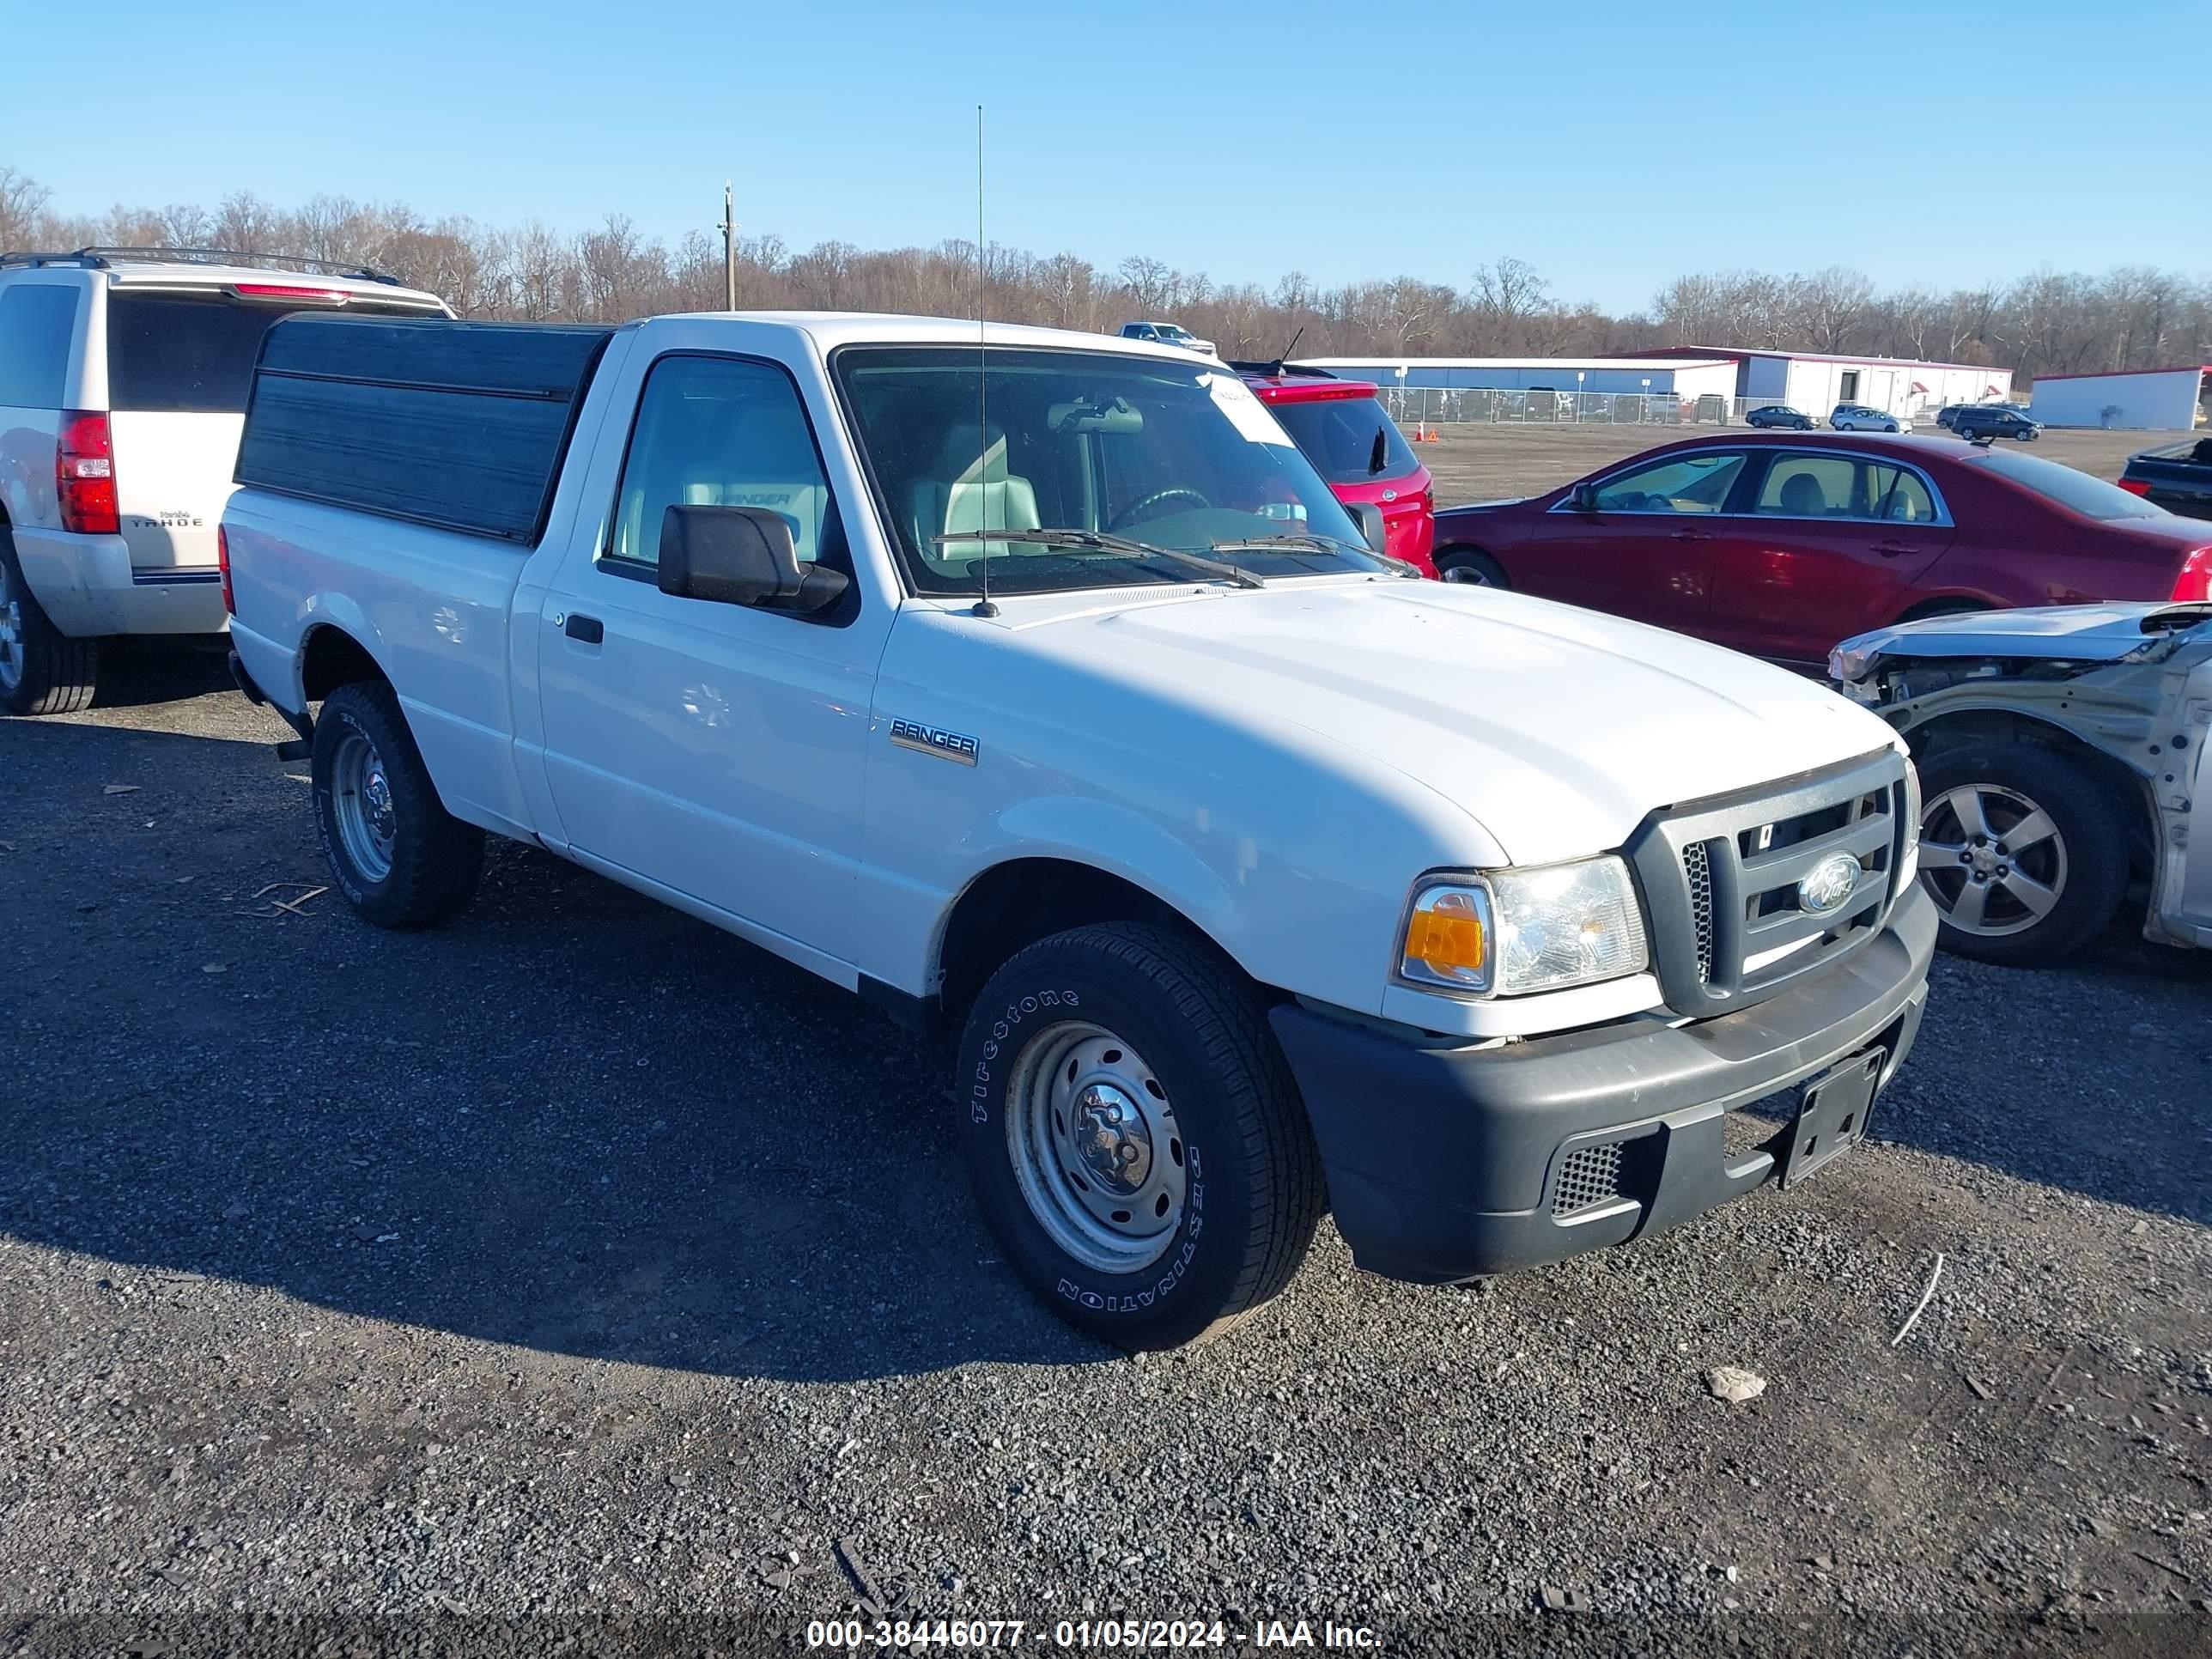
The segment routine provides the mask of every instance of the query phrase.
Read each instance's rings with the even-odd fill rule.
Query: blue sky
[[[426,213],[581,229],[616,210],[670,240],[718,218],[722,179],[735,179],[744,229],[884,246],[972,234],[974,106],[987,105],[991,239],[1046,253],[1068,248],[1104,264],[1139,251],[1222,280],[1272,280],[1294,268],[1325,283],[1408,274],[1462,285],[1479,262],[1511,253],[1535,263],[1561,296],[1626,308],[1683,270],[1855,264],[1884,283],[1953,283],[2136,262],[2212,273],[2212,214],[2203,210],[2212,4],[2153,0],[2099,7],[2026,0],[1999,6],[1793,0],[1424,5],[1299,0],[1095,5],[1037,0],[758,4],[750,0],[385,0],[368,6],[109,0],[95,11],[9,0],[9,61],[52,70],[13,76],[0,159],[49,185],[61,210],[214,199],[240,188],[285,204],[322,192],[408,203]],[[1953,124],[1970,117],[1990,147],[1966,143]]]

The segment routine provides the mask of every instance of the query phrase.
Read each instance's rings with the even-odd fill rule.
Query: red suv
[[[1775,659],[1818,665],[1838,640],[1903,619],[1954,611],[2111,600],[2202,600],[2212,596],[2212,530],[2075,468],[2018,452],[1921,436],[1760,433],[1695,439],[1648,451],[1543,496],[1448,510],[1436,517],[1436,563],[1443,580],[1502,586],[1650,623]]]
[[[1431,558],[1434,525],[1433,479],[1379,402],[1373,383],[1335,378],[1317,371],[1285,370],[1279,365],[1236,365],[1245,381],[1272,412],[1342,503],[1376,505],[1384,518],[1387,554],[1416,566],[1427,577],[1438,574]]]

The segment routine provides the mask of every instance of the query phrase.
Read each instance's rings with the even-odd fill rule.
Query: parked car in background
[[[2212,589],[2212,530],[2073,468],[2024,453],[1921,436],[1747,434],[1681,441],[1616,464],[1571,485],[1527,500],[1449,509],[1437,515],[1435,562],[1443,580],[1504,585],[1679,629],[1774,659],[1819,665],[1838,637],[1913,617],[1959,611],[2112,600],[2203,600]]]
[[[1814,429],[1819,424],[1813,416],[1784,404],[1770,404],[1750,410],[1744,417],[1746,424],[1754,428],[1808,430]]]
[[[167,249],[82,248],[70,252],[0,254],[0,710],[21,715],[71,712],[89,705],[97,686],[100,641],[122,635],[219,636],[225,626],[216,531],[228,493],[253,365],[262,335],[276,318],[302,309],[418,317],[449,314],[441,300],[357,268],[311,275],[254,261],[265,256]],[[283,261],[313,270],[318,261]]]
[[[2212,439],[2200,439],[2138,453],[2130,458],[2118,483],[2119,487],[2172,513],[2198,519],[2212,519]]]
[[[1334,377],[1320,370],[1285,369],[1281,364],[1233,364],[1326,481],[1339,501],[1349,505],[1372,505],[1382,515],[1387,554],[1417,567],[1425,577],[1437,575],[1433,561],[1433,478],[1380,403],[1373,383]]]
[[[2142,933],[2154,942],[2212,947],[2212,605],[2106,605],[1928,619],[1846,640],[1830,658],[1830,676],[1845,693],[1885,717],[1911,744],[1923,781],[1919,878],[1942,915],[1941,943],[1962,955],[2019,966],[2050,965],[2074,959],[2119,914],[2131,873],[2147,878],[2150,891]]]
[[[1066,332],[932,318],[720,314],[595,328],[287,322],[270,339],[224,523],[240,684],[275,703],[312,746],[309,814],[344,899],[378,926],[427,927],[459,913],[477,889],[487,832],[524,839],[755,943],[922,1030],[960,1035],[945,1119],[1002,1260],[1060,1316],[1127,1348],[1199,1340],[1285,1288],[1328,1209],[1358,1267],[1419,1283],[1510,1270],[1626,1242],[1849,1153],[1911,1048],[1924,1004],[1935,910],[1912,882],[1914,779],[1895,733],[1824,686],[1689,641],[1529,599],[1412,581],[1358,544],[1352,520],[1244,383],[1181,352]],[[1781,1121],[1735,1109],[1786,1090],[1796,1103]],[[912,1271],[966,1239],[916,1237]]]
[[[1836,405],[1829,418],[1829,427],[1838,431],[1863,431],[1897,433],[1911,429],[1909,420],[1865,404],[1845,403]]]
[[[1971,406],[1963,404],[1945,405],[1939,410],[1935,417],[1935,425],[1944,429],[1951,429],[1957,416],[1962,410]]]
[[[1174,346],[1208,356],[1215,356],[1215,343],[1200,338],[1177,325],[1163,322],[1134,321],[1123,324],[1120,330],[1120,337]]]
[[[1960,437],[1972,440],[2010,439],[2021,441],[2034,441],[2044,431],[2040,423],[2011,409],[1999,406],[1970,406],[1959,410],[1951,428]]]

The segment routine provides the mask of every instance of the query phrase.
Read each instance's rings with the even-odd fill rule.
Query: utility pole
[[[722,232],[725,247],[726,309],[734,312],[736,308],[736,269],[735,237],[737,227],[734,218],[733,198],[731,183],[726,179],[724,219],[717,228]]]

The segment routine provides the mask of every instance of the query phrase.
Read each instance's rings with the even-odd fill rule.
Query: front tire
[[[2111,783],[2058,750],[2032,742],[1977,744],[1938,752],[1921,770],[1923,794],[1919,881],[1939,907],[1941,945],[1955,954],[2010,967],[2041,967],[2072,958],[2112,923],[2124,896],[2128,874],[2129,823]]]
[[[1256,994],[1234,968],[1192,940],[1148,925],[1116,923],[1079,927],[1026,947],[992,976],[967,1018],[957,1074],[965,1156],[981,1213],[1016,1273],[1065,1321],[1125,1350],[1159,1350],[1208,1340],[1281,1291],[1301,1266],[1325,1201],[1322,1173],[1302,1103]]]
[[[1445,582],[1510,590],[1511,586],[1497,559],[1474,549],[1450,549],[1437,555],[1435,560],[1440,580]]]
[[[478,884],[483,860],[484,832],[446,812],[390,684],[375,680],[349,683],[330,694],[315,727],[311,773],[317,831],[337,884],[354,908],[374,924],[392,929],[416,929],[447,921],[468,905]]]
[[[66,637],[57,629],[25,581],[9,531],[0,529],[0,709],[12,714],[33,716],[80,712],[91,705],[96,688],[99,652],[97,641]]]

